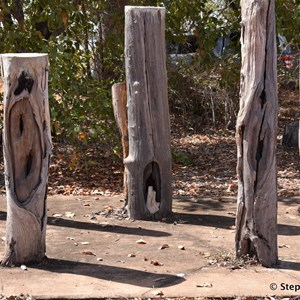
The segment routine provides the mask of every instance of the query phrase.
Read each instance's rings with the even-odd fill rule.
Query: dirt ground
[[[26,270],[19,268],[0,268],[0,293],[6,296],[24,294],[43,299],[110,298],[136,297],[140,298],[159,297],[216,297],[259,296],[274,299],[279,295],[294,299],[300,295],[300,278],[300,247],[299,198],[295,197],[279,199],[278,231],[279,261],[277,266],[269,269],[261,267],[254,259],[236,260],[234,256],[234,224],[236,199],[232,197],[209,197],[175,196],[172,216],[162,222],[130,221],[118,210],[123,206],[122,197],[118,196],[106,197],[63,196],[57,195],[48,198],[47,260],[39,265],[27,266]],[[6,204],[5,197],[0,197],[0,258],[4,251]]]

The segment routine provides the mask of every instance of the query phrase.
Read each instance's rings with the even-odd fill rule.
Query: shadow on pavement
[[[59,273],[66,273],[93,277],[99,279],[116,282],[138,286],[151,288],[155,288],[166,287],[176,285],[186,280],[181,277],[174,275],[154,273],[126,268],[98,264],[94,264],[81,262],[76,262],[68,260],[60,260],[51,258],[47,258],[43,264],[36,265],[30,266],[33,268],[50,272]]]
[[[290,207],[292,205],[300,205],[300,202],[299,197],[294,197],[284,198],[280,197],[279,196],[278,201],[285,205]]]
[[[219,201],[219,198],[215,198],[203,197],[199,196],[195,197],[189,195],[183,196],[177,196],[174,200],[174,204],[175,202],[176,206],[183,207],[185,211],[192,212],[202,210],[216,210],[221,211],[225,210],[228,206],[228,204],[232,202],[234,200],[227,199],[223,201]]]
[[[300,271],[300,262],[296,262],[284,260],[279,260],[275,268],[278,269],[292,270],[296,271]]]
[[[220,228],[229,229],[229,227],[234,225],[235,223],[235,218],[226,216],[219,215],[203,214],[181,213],[174,213],[168,220],[168,222],[176,222],[179,224],[195,225],[202,226],[216,227]]]
[[[226,229],[232,229],[231,226],[235,225],[235,217],[224,216],[220,215],[204,214],[197,214],[183,213],[175,214],[175,213],[168,219],[168,223],[177,222],[180,224],[194,225],[203,226],[214,227]],[[295,236],[300,235],[300,226],[289,225],[283,224],[278,224],[278,234],[280,235]]]
[[[155,230],[147,229],[139,227],[138,228],[121,226],[115,225],[107,225],[92,223],[73,220],[67,220],[62,218],[58,218],[48,217],[47,224],[53,226],[72,228],[84,230],[102,231],[120,234],[136,235],[147,236],[160,237],[164,237],[171,236],[171,233]],[[6,221],[6,212],[0,211],[0,221]]]
[[[170,233],[156,230],[147,229],[139,227],[128,227],[124,226],[100,224],[73,220],[69,220],[61,218],[48,217],[48,225],[63,227],[80,229],[82,230],[86,230],[101,231],[121,234],[136,235],[150,236],[157,237],[166,237],[171,235]]]
[[[278,227],[278,234],[280,235],[295,236],[300,235],[300,226],[288,225],[283,224],[279,224]]]
[[[75,228],[83,230],[105,231],[106,232],[125,234],[132,235],[140,235],[158,237],[164,237],[171,236],[171,234],[167,232],[154,230],[149,229],[129,227],[114,225],[107,225],[97,224],[72,220],[68,220],[60,218],[59,219],[51,217],[48,217],[48,225],[71,228]],[[214,227],[232,230],[231,226],[235,225],[235,218],[233,217],[219,215],[215,215],[182,213],[178,214],[174,213],[167,219],[166,223],[172,223],[176,222],[179,224],[195,225],[202,226]],[[300,235],[300,226],[289,225],[283,224],[278,224],[278,234],[281,235],[292,236],[296,236]],[[6,221],[6,212],[0,211],[0,221]]]

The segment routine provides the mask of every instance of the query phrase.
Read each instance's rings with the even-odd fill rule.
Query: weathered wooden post
[[[128,130],[127,107],[126,82],[122,82],[120,83],[115,83],[112,87],[112,100],[115,119],[119,128],[122,138],[123,160],[128,156],[129,149],[128,138]],[[126,167],[124,173],[124,197],[127,204],[128,198],[127,174]]]
[[[172,209],[171,174],[171,159],[169,113],[167,94],[167,84],[165,46],[165,9],[154,7],[134,7],[126,6],[125,11],[125,56],[127,91],[127,110],[128,120],[129,154],[124,161],[127,170],[128,198],[128,211],[131,219],[160,219],[168,215]]]
[[[50,121],[48,99],[48,56],[44,54],[1,54],[2,76],[4,80],[4,125],[3,144],[7,201],[7,221],[5,251],[1,264],[5,266],[11,266],[24,263],[39,262],[45,257],[45,239],[47,216],[46,202],[49,159],[51,148]]]
[[[264,266],[270,266],[276,263],[278,259],[277,244],[277,196],[276,161],[275,157],[277,134],[277,112],[278,108],[277,97],[277,87],[275,21],[275,5],[274,0],[241,0],[242,14],[242,32],[241,36],[242,58],[240,101],[240,108],[237,121],[237,130],[236,134],[238,162],[237,168],[238,176],[238,202],[236,224],[236,246],[237,256],[250,255],[255,255]]]
[[[298,140],[299,134],[299,120],[297,120],[285,124],[284,129],[282,141],[282,145],[284,146],[291,147],[299,147],[299,138]]]

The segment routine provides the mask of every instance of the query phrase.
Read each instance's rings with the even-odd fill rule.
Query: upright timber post
[[[278,261],[277,240],[277,189],[276,160],[275,156],[277,139],[277,113],[278,109],[277,96],[277,88],[275,20],[275,0],[241,0],[242,18],[241,49],[242,57],[240,103],[240,108],[237,120],[237,128],[236,135],[238,162],[237,166],[238,178],[238,202],[236,222],[236,248],[237,256],[256,256],[263,265],[268,267],[274,265]]]
[[[2,54],[1,58],[2,76],[4,80],[4,127],[3,144],[7,201],[7,217],[5,251],[1,264],[5,266],[10,266],[41,261],[45,256],[45,240],[47,216],[46,202],[49,160],[51,148],[50,121],[48,99],[48,56],[44,54]]]
[[[125,158],[124,163],[127,170],[128,198],[128,211],[130,219],[160,219],[168,215],[172,209],[170,135],[169,112],[167,94],[167,84],[165,46],[165,9],[154,7],[135,7],[125,6],[125,56],[127,91],[127,111],[128,121],[129,155]]]
[[[113,84],[112,89],[112,100],[115,119],[119,128],[122,138],[123,160],[128,156],[129,147],[128,140],[128,131],[127,108],[127,103],[126,86],[126,82],[121,82]],[[128,198],[127,174],[126,167],[124,173],[124,198],[127,204]]]

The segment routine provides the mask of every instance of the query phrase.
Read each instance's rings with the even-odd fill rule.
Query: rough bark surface
[[[285,124],[282,142],[282,145],[289,147],[299,147],[298,143],[299,133],[299,120],[295,121]]]
[[[44,54],[2,54],[1,58],[2,76],[4,80],[4,124],[3,145],[7,202],[7,217],[5,251],[1,264],[5,266],[18,265],[24,263],[39,262],[45,257],[45,240],[47,216],[46,202],[49,159],[51,148],[50,123],[48,100],[48,57]]]
[[[112,96],[113,108],[116,122],[118,126],[121,133],[123,153],[123,160],[127,157],[129,152],[128,133],[128,129],[127,106],[126,84],[126,82],[116,83],[112,86]],[[127,174],[127,171],[125,167],[124,174],[124,198],[126,203],[128,199]]]
[[[240,108],[237,121],[236,135],[238,162],[237,166],[238,178],[238,200],[236,224],[236,248],[237,256],[250,255],[255,255],[262,264],[266,266],[274,265],[278,260],[277,243],[277,194],[276,161],[275,157],[277,129],[277,112],[278,108],[277,99],[276,47],[275,30],[275,7],[274,0],[241,0],[242,14],[242,33],[241,37],[242,53],[241,85],[240,96]]]
[[[125,52],[127,95],[128,132],[129,140],[129,154],[124,161],[128,174],[128,211],[131,219],[145,219],[149,218],[160,219],[170,213],[172,209],[171,176],[171,159],[169,113],[167,95],[166,56],[165,55],[165,9],[153,7],[129,7],[125,8]],[[153,214],[156,209],[151,209],[152,214],[146,206],[147,198],[151,200],[155,207],[159,206],[159,210]],[[151,190],[151,197],[147,196]],[[152,201],[155,194],[155,203]]]

